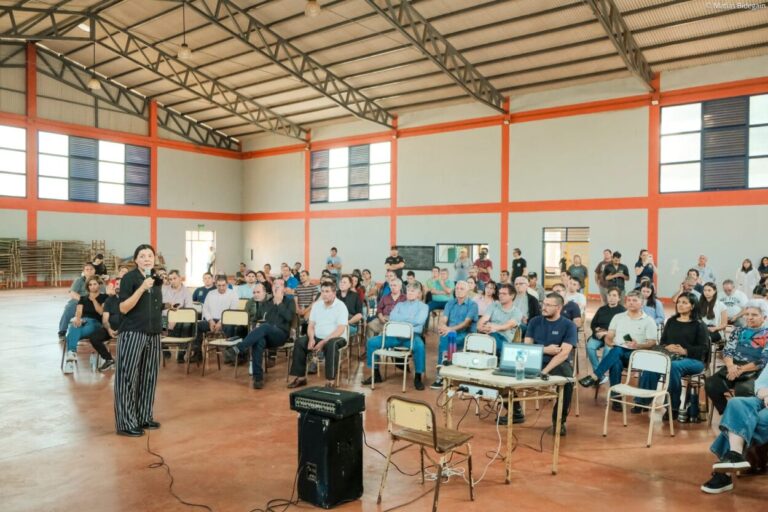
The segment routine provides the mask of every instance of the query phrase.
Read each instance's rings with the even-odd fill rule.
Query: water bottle
[[[456,339],[456,331],[450,331],[447,336],[448,340],[448,351],[446,360],[451,363],[453,354],[455,353],[457,348]]]
[[[96,354],[92,353],[91,352],[89,360],[90,366],[92,371],[95,372],[97,367],[97,358]]]
[[[523,380],[525,377],[525,371],[526,355],[524,351],[518,349],[515,361],[516,364],[515,368],[515,376],[517,380]]]

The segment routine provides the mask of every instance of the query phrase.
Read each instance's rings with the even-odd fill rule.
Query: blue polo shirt
[[[570,354],[573,354],[577,346],[577,329],[575,324],[570,320],[560,315],[559,320],[552,321],[548,320],[542,316],[537,316],[530,320],[524,337],[533,339],[533,343],[545,346],[552,345],[561,345],[564,343],[572,344],[574,348]],[[544,365],[548,364],[553,356],[545,354],[543,361]]]
[[[459,304],[458,299],[452,299],[445,305],[444,314],[447,319],[447,325],[450,327],[459,324],[470,318],[472,322],[468,330],[463,330],[458,332],[476,332],[476,326],[478,318],[478,310],[477,303],[472,300],[465,299],[463,304]]]
[[[285,288],[291,288],[289,289],[295,290],[300,284],[299,280],[297,279],[293,276],[292,276],[285,281]],[[293,297],[293,293],[287,293],[284,295]]]
[[[428,305],[420,301],[415,300],[413,301],[406,301],[397,303],[390,314],[389,319],[393,321],[407,322],[414,326],[413,334],[421,334],[429,313]]]

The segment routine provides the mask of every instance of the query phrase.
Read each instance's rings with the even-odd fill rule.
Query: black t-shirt
[[[141,332],[149,334],[159,334],[162,330],[162,293],[160,285],[155,285],[148,291],[144,291],[134,307],[122,317],[121,332]],[[142,284],[145,278],[142,272],[138,269],[134,269],[126,274],[121,280],[119,300],[123,302],[130,298]]]
[[[346,297],[341,297],[341,291],[337,291],[337,298],[343,302],[346,306],[348,310],[350,318],[357,314],[362,314],[362,302],[358,293],[351,289],[347,291]]]
[[[99,276],[108,274],[106,266],[103,262],[99,264],[94,264],[95,270],[95,274]]]
[[[673,317],[666,322],[660,341],[660,345],[679,344],[688,351],[688,358],[705,361],[708,359],[709,343],[709,335],[706,326],[700,321],[681,322],[677,318]]]
[[[109,296],[106,300],[103,305],[104,312],[109,314],[109,322],[110,326],[113,330],[118,331],[120,326],[121,318],[121,314],[119,309],[120,299],[116,296]]]
[[[94,305],[89,295],[87,295],[80,298],[78,304],[83,306],[83,310],[82,315],[83,318],[91,318],[97,320],[100,324],[101,320],[101,314],[96,310]],[[95,298],[99,304],[104,304],[104,303],[108,296],[105,294],[100,294]]]
[[[523,276],[523,270],[527,267],[527,263],[525,259],[521,257],[522,258],[514,259],[512,261],[512,278],[513,282],[516,277]]]
[[[604,267],[603,274],[605,280],[608,287],[613,286],[617,287],[620,291],[625,289],[625,284],[629,277],[629,272],[627,266],[621,263],[616,266],[611,262]],[[607,279],[607,276],[613,274],[624,274],[626,277],[626,279],[618,278],[611,279]]]
[[[385,264],[392,265],[399,264],[405,262],[402,256],[399,255],[395,257],[390,256],[385,259]],[[403,268],[398,268],[400,269],[393,270],[399,279],[402,279]]]

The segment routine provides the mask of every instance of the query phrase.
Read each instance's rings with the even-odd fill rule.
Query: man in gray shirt
[[[519,309],[514,306],[513,302],[514,288],[509,284],[500,284],[498,288],[498,294],[499,300],[490,305],[485,314],[478,322],[477,330],[481,333],[491,335],[496,341],[496,349],[497,355],[500,355],[504,343],[513,341],[518,327],[522,319],[522,315]]]
[[[90,261],[84,264],[82,275],[73,282],[69,291],[69,300],[66,304],[59,323],[58,336],[60,340],[64,339],[69,323],[75,316],[77,305],[81,297],[86,296],[88,293],[85,283],[91,277],[95,275],[95,267]]]

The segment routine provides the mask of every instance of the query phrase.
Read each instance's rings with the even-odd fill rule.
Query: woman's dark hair
[[[642,291],[643,288],[647,288],[651,290],[651,293],[648,298],[645,305],[652,308],[656,309],[656,295],[655,288],[652,283],[648,282],[643,282],[638,290]]]
[[[754,268],[751,260],[747,258],[747,259],[744,260],[741,267],[741,271],[746,273]],[[745,267],[745,263],[749,262],[749,267]]]
[[[638,258],[637,262],[640,263],[642,262],[642,256],[643,252],[647,252],[647,249],[642,249],[639,251]]]
[[[152,245],[148,244],[141,244],[135,249],[133,258],[134,262],[137,258],[140,252],[146,249],[148,249],[152,251],[153,255],[156,255],[157,253]]]
[[[671,318],[677,319],[680,315],[677,309],[677,302],[682,298],[686,298],[692,306],[690,314],[690,318],[692,322],[696,322],[700,320],[699,312],[698,301],[696,297],[693,293],[688,292],[684,292],[679,295],[675,304],[675,312]]]
[[[718,295],[716,283],[708,282],[703,285],[704,288],[708,287],[712,288],[715,292],[713,298],[709,300],[702,294],[699,300],[699,303],[697,308],[699,314],[702,319],[707,319],[711,320],[715,318],[714,307],[717,301]]]
[[[264,272],[260,270],[259,270],[255,272],[256,277],[258,280],[258,276],[261,275],[264,280],[266,281],[266,276]]]
[[[101,281],[99,277],[97,276],[92,276],[88,278],[85,283],[86,287],[87,290],[90,283],[90,282],[94,281],[98,284],[101,285]]]
[[[768,256],[763,256],[761,259],[760,267],[767,268],[768,268]]]
[[[492,280],[489,280],[485,285],[485,289],[486,288],[490,285],[492,285],[494,289],[494,291],[492,295],[493,300],[498,300],[498,286],[496,282]],[[482,296],[485,296],[485,290],[484,288]]]
[[[766,297],[767,294],[768,296],[768,287],[760,285],[757,285],[753,290],[753,296],[756,295],[762,297]]]

